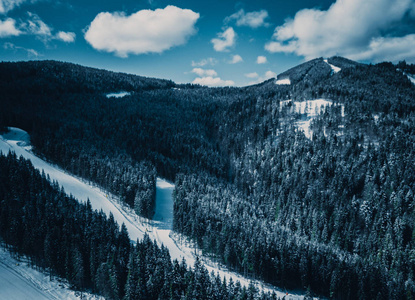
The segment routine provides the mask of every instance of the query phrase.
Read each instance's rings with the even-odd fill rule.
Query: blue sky
[[[122,1],[104,0],[0,0],[0,60],[5,61],[53,59],[72,62],[84,65],[152,77],[171,79],[179,83],[192,82],[214,86],[227,85],[242,86],[266,80],[308,59],[338,55],[364,62],[397,61],[404,60],[415,63],[415,0],[319,0],[279,1],[251,0],[236,2],[223,0],[201,1],[179,0],[126,0]]]

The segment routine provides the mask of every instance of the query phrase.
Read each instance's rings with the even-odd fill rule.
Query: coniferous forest
[[[247,277],[261,279],[276,286],[307,291],[311,294],[336,299],[413,299],[415,295],[415,86],[404,73],[413,74],[415,67],[404,62],[369,65],[359,64],[336,56],[327,60],[342,70],[335,74],[321,58],[307,62],[280,75],[291,79],[291,85],[275,85],[275,79],[257,85],[240,88],[210,88],[194,85],[177,85],[172,82],[104,71],[54,61],[7,63],[0,63],[0,128],[19,127],[29,132],[34,150],[38,155],[87,180],[117,195],[140,215],[151,218],[154,209],[156,176],[163,177],[175,183],[174,198],[174,230],[192,239],[206,255]],[[112,220],[85,206],[58,202],[65,196],[61,190],[32,170],[29,163],[10,155],[1,159],[1,231],[3,242],[14,251],[31,256],[34,263],[70,280],[77,288],[91,290],[112,299],[126,297],[130,299],[179,299],[181,295],[198,299],[212,295],[215,288],[221,296],[213,299],[237,299],[271,297],[220,282],[198,266],[189,271],[183,262],[171,262],[167,250],[159,248],[148,239],[131,245],[124,229],[119,230]],[[306,136],[297,125],[308,117],[294,110],[292,103],[316,99],[330,100],[332,104],[323,108],[310,122],[311,136]],[[30,218],[22,218],[28,199],[35,202]],[[106,93],[126,91],[131,94],[121,98],[107,98]],[[61,253],[50,253],[51,243],[62,243]],[[62,214],[85,220],[75,224]],[[38,241],[39,250],[24,244]],[[25,232],[28,225],[43,232]],[[54,265],[57,257],[68,266]],[[15,238],[23,234],[31,235],[23,241]],[[114,283],[109,287],[100,285],[103,281]],[[65,236],[57,230],[67,230]]]

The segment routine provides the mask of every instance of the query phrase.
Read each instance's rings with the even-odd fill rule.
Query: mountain
[[[154,210],[154,190],[156,177],[161,176],[175,183],[174,230],[190,238],[203,252],[229,268],[248,277],[258,278],[277,286],[308,291],[308,294],[343,299],[399,299],[415,295],[413,252],[415,248],[415,208],[413,204],[415,188],[415,86],[408,77],[415,67],[404,62],[395,65],[386,62],[374,65],[361,64],[339,57],[315,59],[293,68],[261,84],[239,88],[212,88],[190,85],[177,85],[173,82],[111,72],[51,61],[7,63],[0,63],[0,87],[2,91],[0,106],[0,127],[13,126],[29,131],[35,152],[71,173],[90,181],[117,195],[140,215],[151,218]],[[108,93],[129,92],[122,97],[107,97]]]

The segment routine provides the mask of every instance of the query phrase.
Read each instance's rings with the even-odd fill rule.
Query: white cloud
[[[238,63],[243,62],[243,60],[241,56],[239,55],[233,55],[232,59],[227,63],[234,64]]]
[[[0,0],[0,14],[4,14],[12,10],[16,7],[20,6],[23,3],[27,1],[25,0]]]
[[[13,43],[6,42],[5,44],[4,42],[3,48],[7,50],[20,50],[25,51],[28,55],[28,57],[39,57],[40,55],[36,50],[22,47],[14,45]]]
[[[247,26],[253,28],[257,28],[263,26],[267,27],[270,24],[265,22],[265,19],[268,18],[268,12],[265,10],[256,11],[245,13],[244,9],[240,9],[239,11],[233,14],[225,19],[225,23],[228,23],[233,20],[236,20],[236,25],[239,26]]]
[[[208,58],[206,59],[202,59],[202,60],[198,62],[192,61],[191,66],[194,67],[202,67],[208,65],[212,65],[212,66],[216,64],[217,62],[217,60],[213,58]]]
[[[251,79],[253,78],[257,78],[259,76],[258,73],[254,72],[250,73],[248,73],[244,75],[248,78],[252,78]]]
[[[256,77],[258,78],[254,81],[249,82],[249,85],[260,83],[272,78],[276,78],[277,76],[278,75],[274,72],[269,70],[262,76]]]
[[[267,63],[267,58],[264,56],[258,56],[256,62],[258,64],[263,64]]]
[[[62,41],[67,43],[71,43],[75,41],[76,36],[75,33],[71,32],[65,32],[61,31],[57,33],[56,38]]]
[[[219,77],[214,77],[208,76],[206,77],[197,78],[191,83],[202,85],[214,87],[225,86],[231,86],[235,85],[234,81],[230,80],[223,80]]]
[[[294,53],[305,57],[309,59],[321,56],[343,55],[350,58],[363,56],[367,59],[390,60],[395,57],[401,57],[403,53],[410,54],[415,45],[406,43],[411,40],[411,36],[415,31],[410,34],[401,31],[404,21],[408,16],[415,17],[415,5],[414,0],[338,0],[325,11],[314,9],[304,9],[298,12],[293,19],[287,20],[283,25],[276,28],[272,41],[266,44],[265,49],[272,53],[277,52]],[[396,43],[396,39],[400,39],[405,42],[405,46],[400,45],[394,49],[387,47],[392,43]],[[395,36],[394,32],[401,32],[401,36]],[[415,57],[411,56],[414,61]]]
[[[164,9],[148,10],[142,10],[128,16],[123,13],[113,13],[105,12],[98,14],[88,27],[85,33],[85,38],[92,47],[98,50],[115,53],[117,56],[126,57],[130,54],[160,53],[173,47],[185,44],[190,37],[196,33],[195,25],[200,15],[188,9],[183,9],[173,6],[168,6]]]
[[[38,15],[28,12],[29,17],[31,17],[30,21],[29,19],[26,26],[27,28],[28,33],[46,38],[50,38],[52,35],[52,29],[46,24],[42,21]]]
[[[224,32],[218,33],[218,38],[215,38],[211,40],[212,44],[213,42],[214,50],[220,52],[228,51],[230,47],[233,47],[235,43],[236,38],[236,34],[232,27],[228,27]]]
[[[16,22],[14,19],[10,18],[9,18],[4,21],[1,21],[0,19],[0,38],[8,37],[13,36],[17,36],[21,34],[23,32],[16,28]]]
[[[212,77],[217,76],[217,72],[215,70],[211,69],[207,69],[198,68],[194,68],[192,71],[192,73],[194,73],[201,77],[209,76]]]

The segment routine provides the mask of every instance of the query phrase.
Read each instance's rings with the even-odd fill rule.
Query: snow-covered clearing
[[[132,94],[129,92],[118,92],[116,93],[112,93],[106,94],[106,97],[109,98],[113,97],[116,98],[121,98]]]
[[[275,83],[278,85],[290,85],[291,83],[290,79],[288,78],[281,78],[283,79],[278,79]]]
[[[0,151],[7,154],[10,151],[14,151],[18,156],[22,156],[31,161],[36,169],[43,170],[53,180],[57,181],[65,189],[66,193],[71,194],[80,201],[84,202],[89,199],[93,209],[103,210],[108,216],[111,212],[119,225],[125,223],[131,239],[135,241],[142,238],[146,232],[152,240],[156,240],[159,245],[164,244],[169,250],[172,259],[176,259],[180,261],[184,257],[189,266],[193,266],[198,255],[208,271],[217,273],[223,278],[231,278],[235,281],[239,281],[244,286],[248,286],[251,281],[236,273],[230,271],[207,258],[203,257],[201,252],[196,249],[181,236],[171,231],[173,214],[172,209],[173,202],[172,193],[175,186],[160,178],[157,179],[156,207],[155,219],[154,221],[142,218],[136,215],[134,211],[122,204],[116,196],[101,190],[99,188],[89,185],[80,179],[70,175],[58,167],[50,164],[44,161],[32,153],[28,134],[22,130],[10,127],[10,133],[0,136]],[[284,297],[286,293],[272,286],[265,285],[260,281],[254,280],[253,282],[258,288],[265,291],[273,291],[280,297]],[[301,299],[304,297],[300,295],[294,294],[290,294],[290,299]]]
[[[18,260],[12,257],[9,252],[1,248],[0,249],[0,299],[15,300],[28,299],[35,300],[54,299],[58,300],[63,299],[80,299],[81,293],[69,289],[69,285],[65,282],[60,281],[56,278],[51,281],[48,275],[35,270],[29,266],[27,262],[23,260]],[[101,297],[86,293],[82,293],[83,299],[104,299]]]
[[[340,68],[329,63],[327,59],[325,59],[324,62],[328,64],[331,68],[333,73],[337,73],[341,71],[341,68]]]
[[[323,99],[316,99],[314,100],[300,101],[296,101],[288,100],[280,101],[280,111],[285,110],[291,114],[300,114],[303,118],[300,120],[295,122],[295,124],[299,129],[303,131],[305,135],[308,139],[312,139],[313,132],[310,128],[311,123],[313,119],[323,112],[324,112],[325,108],[332,106],[334,101]],[[335,105],[341,105],[341,116],[344,117],[344,104],[334,104]]]

